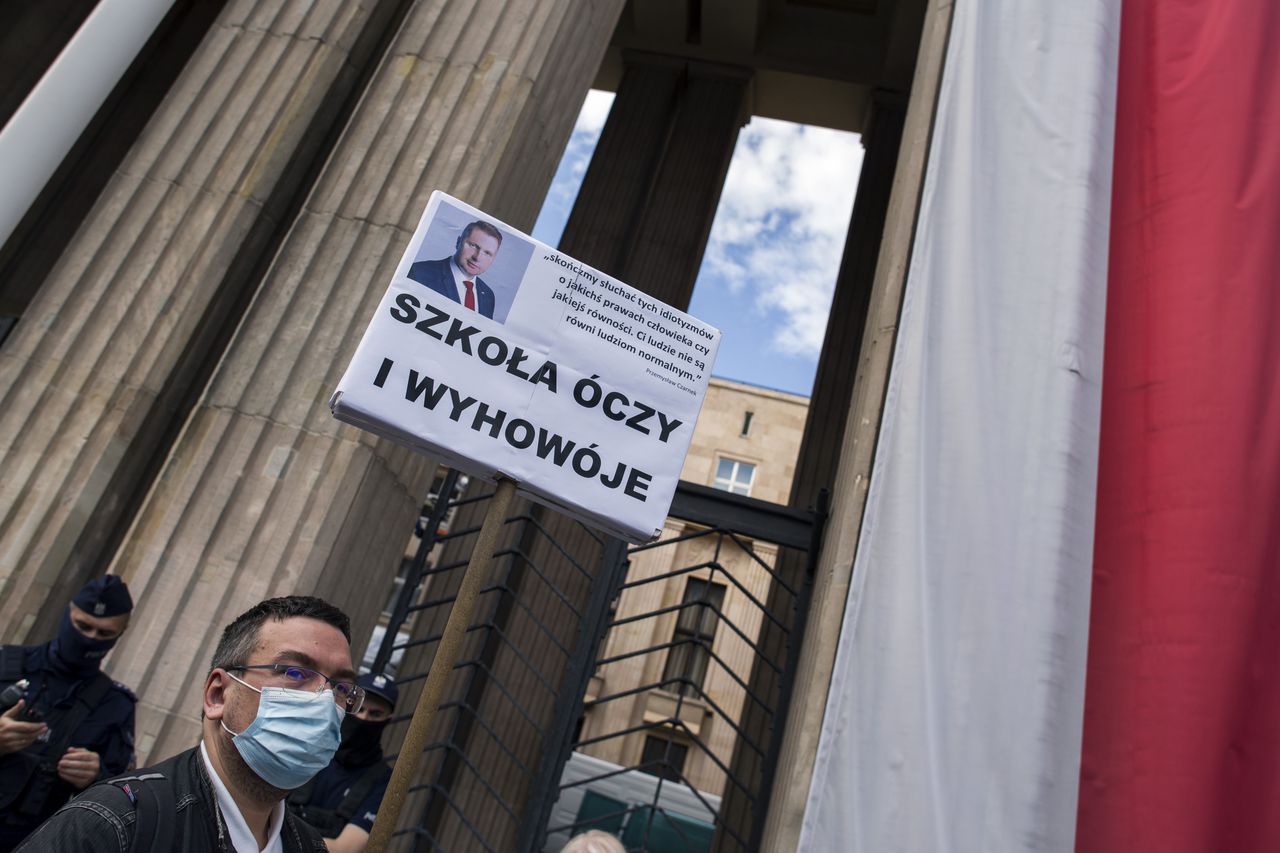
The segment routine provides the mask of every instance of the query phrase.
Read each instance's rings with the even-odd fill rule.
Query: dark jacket
[[[131,849],[137,815],[135,806],[121,788],[107,781],[93,785],[62,808],[17,848],[18,853],[62,853],[67,850],[82,853],[124,853]],[[167,818],[175,822],[172,849],[184,853],[219,853],[232,850],[228,833],[198,746],[152,767],[132,772],[128,776],[142,776],[154,773],[163,774],[164,781],[148,781],[141,784],[170,786],[174,810]],[[318,833],[286,810],[280,839],[285,853],[318,853],[327,849]]]
[[[346,765],[336,758],[305,785],[289,795],[287,804],[291,811],[320,832],[325,838],[336,838],[348,824],[353,824],[370,834],[392,773],[392,768],[380,760],[360,765]]]
[[[414,262],[409,269],[407,277],[424,285],[454,302],[459,304],[458,286],[451,270],[452,256],[438,260]],[[476,310],[485,317],[492,318],[495,310],[495,295],[490,286],[478,277],[474,277],[477,300]]]
[[[66,747],[81,747],[98,753],[101,764],[100,780],[124,773],[133,761],[135,696],[123,685],[113,682],[96,670],[70,671],[60,664],[49,643],[35,646],[5,646],[0,649],[0,690],[23,677],[30,681],[26,694],[28,713],[34,712],[50,727],[47,736],[21,751],[0,756],[0,850],[8,850],[79,792],[56,775],[56,765]],[[100,688],[94,687],[99,679],[103,682]],[[68,722],[78,716],[79,723]]]

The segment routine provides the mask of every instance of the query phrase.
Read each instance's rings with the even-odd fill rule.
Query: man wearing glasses
[[[489,318],[494,316],[495,301],[494,290],[479,277],[490,267],[502,243],[502,233],[490,223],[478,220],[467,225],[457,240],[454,256],[437,260],[419,261],[411,265],[407,276],[446,297]]]
[[[238,617],[223,632],[204,683],[202,741],[195,747],[158,764],[94,786],[61,809],[30,837],[18,851],[98,851],[161,850],[291,853],[326,850],[318,832],[288,813],[283,800],[330,762],[338,747],[343,716],[360,712],[365,692],[356,685],[351,661],[349,620],[340,610],[315,597],[291,596],[266,600]]]

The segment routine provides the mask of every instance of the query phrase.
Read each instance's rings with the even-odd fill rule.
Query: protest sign
[[[336,418],[439,457],[444,462],[485,480],[512,479],[521,493],[634,543],[658,536],[671,503],[718,348],[719,331],[557,251],[446,194],[435,192],[330,404]]]

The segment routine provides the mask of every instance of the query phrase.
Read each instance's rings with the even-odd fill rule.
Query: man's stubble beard
[[[220,734],[216,746],[220,753],[223,766],[235,787],[253,800],[265,806],[273,806],[288,796],[290,790],[278,788],[268,783],[256,774],[245,762],[232,740],[232,736],[219,726]],[[227,717],[238,717],[239,713],[225,715],[223,721],[232,731],[243,732],[253,721],[252,717],[241,725],[236,725]]]

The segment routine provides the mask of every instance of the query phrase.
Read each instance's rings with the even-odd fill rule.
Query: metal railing
[[[663,539],[632,548],[540,507],[525,505],[508,519],[492,581],[485,591],[436,720],[407,811],[414,822],[396,835],[400,850],[557,850],[570,835],[594,826],[618,834],[629,850],[732,851],[756,849],[763,824],[811,587],[812,571],[825,510],[801,511],[681,482]],[[402,650],[398,681],[407,700],[425,676],[489,495],[478,491],[450,501],[455,473],[450,473],[430,514],[374,661],[375,672]],[[778,570],[787,551],[802,558],[799,573]],[[452,512],[450,531],[438,536],[441,520]]]

